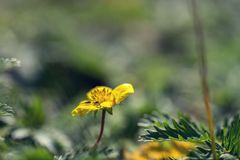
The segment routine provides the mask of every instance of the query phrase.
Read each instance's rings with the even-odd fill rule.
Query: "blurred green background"
[[[98,133],[100,116],[95,117],[91,114],[82,118],[71,117],[71,110],[82,100],[86,98],[85,94],[88,90],[97,85],[105,85],[113,87],[126,82],[131,83],[135,87],[136,93],[119,106],[114,107],[113,116],[107,116],[105,132],[100,146],[107,146],[117,151],[122,150],[130,150],[139,144],[138,139],[139,132],[137,124],[143,114],[158,111],[174,115],[180,111],[189,114],[204,123],[206,118],[204,114],[198,70],[197,56],[195,50],[195,38],[193,33],[192,18],[188,2],[175,0],[168,1],[140,0],[123,1],[115,0],[104,0],[100,1],[86,0],[46,0],[42,1],[34,0],[0,0],[0,56],[4,58],[14,57],[21,61],[20,67],[5,70],[0,76],[0,103],[12,106],[15,113],[13,118],[1,118],[1,125],[0,134],[6,141],[0,141],[1,159],[39,160],[52,160],[54,155],[59,156],[85,146],[93,145]],[[199,7],[204,26],[208,56],[210,91],[214,109],[214,117],[216,122],[226,115],[230,115],[239,110],[240,82],[240,20],[240,1],[236,0],[227,1],[223,0],[213,1],[199,1]],[[117,152],[110,156],[115,157],[120,153]],[[75,159],[80,159],[76,155]]]

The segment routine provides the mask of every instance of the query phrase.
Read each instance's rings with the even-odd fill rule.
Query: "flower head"
[[[120,103],[126,98],[129,96],[127,95],[134,93],[134,89],[132,85],[127,83],[123,83],[125,84],[122,84],[113,89],[110,88],[105,86],[98,86],[90,90],[87,94],[87,96],[88,100],[84,100],[80,102],[80,103],[72,112],[72,116],[78,116],[76,115],[82,116],[90,112],[91,112],[104,109],[111,108],[115,105],[116,105]]]

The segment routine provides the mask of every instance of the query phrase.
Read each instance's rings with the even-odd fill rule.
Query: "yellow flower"
[[[164,142],[150,142],[143,144],[136,150],[132,152],[127,152],[127,151],[124,153],[125,157],[126,160],[162,160],[169,159],[169,157],[176,159],[181,159],[185,158],[190,151],[194,149],[196,145],[192,143],[188,142],[172,141],[168,141]]]
[[[80,102],[80,103],[72,112],[72,116],[78,116],[76,115],[82,116],[90,112],[91,112],[103,109],[112,108],[113,106],[118,104],[128,97],[128,95],[134,93],[134,89],[132,85],[127,83],[123,83],[125,84],[122,84],[113,89],[110,88],[105,86],[98,86],[90,90],[87,94],[87,96],[88,100],[84,100]]]

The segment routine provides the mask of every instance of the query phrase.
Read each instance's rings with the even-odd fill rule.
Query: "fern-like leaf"
[[[167,115],[163,114],[158,114],[160,115],[145,115],[145,116],[138,125],[146,130],[144,134],[140,136],[140,140],[143,141],[149,141],[156,140],[160,141],[165,140],[176,140],[192,142],[197,143],[209,142],[210,141],[209,134],[203,127],[198,126],[192,121],[191,121],[189,117],[179,114],[178,118],[176,119],[172,118]]]

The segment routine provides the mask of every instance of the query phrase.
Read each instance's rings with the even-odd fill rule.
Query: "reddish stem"
[[[105,121],[106,111],[107,110],[102,110],[101,124],[100,131],[97,139],[93,147],[94,148],[97,146],[101,139],[103,134]]]
[[[216,152],[216,148],[214,132],[214,125],[212,113],[211,108],[209,92],[208,79],[207,66],[207,62],[206,49],[204,35],[202,24],[202,22],[198,13],[197,1],[195,0],[191,0],[192,11],[194,26],[197,45],[197,50],[199,57],[200,62],[199,64],[201,81],[202,85],[203,98],[207,114],[209,130],[210,134],[212,151],[213,155],[213,160],[216,160],[217,158]]]

